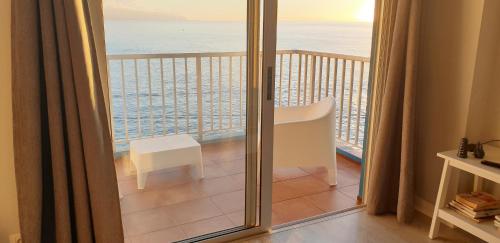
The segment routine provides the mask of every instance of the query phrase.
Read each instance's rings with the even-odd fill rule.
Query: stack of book
[[[500,230],[500,215],[496,215],[495,217],[494,224],[498,230],[499,228]]]
[[[453,209],[459,213],[477,222],[481,222],[494,219],[495,215],[500,215],[500,200],[496,199],[493,195],[483,192],[473,192],[469,193],[457,194],[454,201],[453,199],[449,204],[449,207]],[[500,219],[497,224],[500,225]]]

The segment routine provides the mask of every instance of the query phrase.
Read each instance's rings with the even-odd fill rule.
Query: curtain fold
[[[408,222],[412,219],[414,208],[414,177],[415,103],[417,54],[419,27],[421,7],[421,0],[397,0],[394,14],[386,14],[385,17],[396,16],[392,19],[394,26],[392,30],[390,44],[387,48],[390,54],[386,58],[386,74],[383,88],[384,92],[380,107],[380,116],[376,136],[373,142],[374,146],[367,195],[367,211],[372,214],[396,213],[399,222]]]
[[[117,184],[113,158],[112,143],[108,116],[107,81],[103,31],[102,4],[100,0],[48,0],[32,1],[20,0],[12,2],[13,104],[15,161],[21,231],[23,242],[123,242],[123,234]]]

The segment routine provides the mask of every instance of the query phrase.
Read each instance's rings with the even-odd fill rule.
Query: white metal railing
[[[192,134],[199,140],[209,140],[223,137],[243,135],[245,126],[246,90],[246,52],[210,52],[206,53],[131,54],[127,55],[108,55],[108,66],[112,115],[113,138],[117,151],[125,150],[129,140],[145,137],[168,134],[187,133]],[[337,98],[337,136],[340,141],[356,147],[362,146],[367,96],[369,58],[331,53],[296,50],[277,50],[275,102],[276,106],[301,106],[316,102],[325,97],[333,95]]]

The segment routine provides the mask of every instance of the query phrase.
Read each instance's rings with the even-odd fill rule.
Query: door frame
[[[260,134],[261,140],[260,144],[261,178],[261,191],[260,220],[262,226],[269,230],[272,226],[272,188],[273,166],[274,115],[275,75],[277,33],[277,16],[278,0],[265,0],[263,6],[263,45],[262,64],[261,81],[262,85],[261,112],[261,129]]]
[[[364,137],[362,161],[362,168],[360,182],[360,187],[357,195],[362,199],[363,204],[366,203],[369,186],[371,170],[371,162],[373,153],[374,139],[376,138],[379,115],[377,111],[381,104],[381,98],[383,95],[381,84],[383,82],[380,75],[382,63],[380,63],[380,55],[383,55],[381,49],[381,45],[384,40],[383,35],[385,35],[387,31],[385,26],[381,22],[384,17],[384,14],[390,6],[390,0],[375,0],[374,20],[372,34],[372,41],[368,93],[367,112],[366,116]]]
[[[368,79],[368,83],[366,112],[365,129],[364,133],[363,150],[361,162],[361,173],[358,194],[358,198],[362,200],[363,204],[366,202],[366,198],[368,185],[370,158],[372,142],[371,138],[372,130],[374,129],[374,125],[372,121],[373,115],[372,113],[374,101],[374,89],[377,63],[379,50],[379,42],[381,13],[383,5],[383,0],[374,0],[375,4],[373,25],[372,28],[372,39],[370,61],[370,66]]]

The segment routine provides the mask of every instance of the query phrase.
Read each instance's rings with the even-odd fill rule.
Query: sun
[[[365,0],[364,4],[362,6],[358,11],[356,15],[356,17],[358,21],[367,22],[373,22],[374,16],[375,1],[373,0]]]

